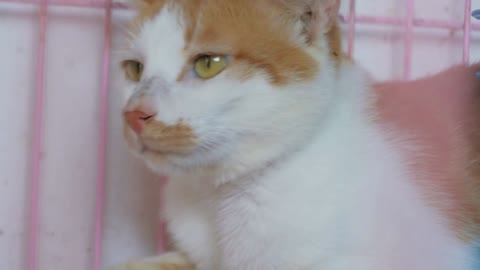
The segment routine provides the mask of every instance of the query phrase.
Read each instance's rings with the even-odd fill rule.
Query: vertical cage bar
[[[45,64],[46,44],[47,22],[48,17],[47,6],[47,0],[40,1],[39,16],[39,36],[37,52],[36,81],[35,94],[34,117],[32,152],[31,186],[30,197],[28,233],[27,254],[27,270],[37,270],[38,248],[39,214],[40,172],[42,153],[44,110],[45,86]]]
[[[110,60],[111,38],[112,31],[111,26],[111,17],[112,15],[111,0],[105,0],[105,13],[104,36],[103,61],[102,66],[102,82],[100,95],[99,136],[97,160],[96,198],[95,221],[94,251],[93,270],[100,270],[102,262],[102,250],[103,228],[103,214],[105,198],[106,152],[107,140],[108,95],[110,71]]]
[[[158,227],[158,231],[157,248],[157,254],[162,254],[165,252],[166,248],[166,229],[165,224],[163,220],[161,220]]]
[[[406,3],[405,29],[404,40],[405,45],[404,54],[404,69],[403,73],[404,79],[410,79],[411,75],[411,68],[412,50],[413,34],[414,12],[414,0],[407,0]]]
[[[471,0],[465,0],[465,4],[464,25],[464,31],[463,36],[464,34],[463,51],[463,61],[464,63],[468,63],[470,58],[470,41],[471,41],[470,37],[471,33],[471,17],[470,19],[471,13]]]
[[[348,43],[348,48],[347,52],[349,57],[352,57],[354,52],[355,33],[356,15],[356,1],[354,0],[350,0],[349,5],[348,26],[348,38],[347,45]]]

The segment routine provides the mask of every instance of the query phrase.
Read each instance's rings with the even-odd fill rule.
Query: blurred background
[[[105,11],[100,8],[53,6],[48,7],[45,87],[44,136],[41,158],[38,270],[92,270],[94,229],[95,195],[102,57],[104,41]],[[0,2],[0,257],[0,269],[17,270],[26,268],[25,252],[27,243],[28,203],[31,173],[31,146],[38,37],[38,5]],[[106,198],[103,243],[103,261],[106,266],[134,258],[154,254],[156,250],[159,181],[141,163],[130,156],[123,142],[120,119],[120,75],[115,53],[123,47],[126,22],[132,15],[130,11],[115,9],[112,20],[113,29],[110,89],[108,100],[109,107],[108,138],[106,161]],[[378,80],[403,78],[404,62],[404,26],[375,26],[358,23],[355,27],[354,57]],[[411,76],[415,78],[436,72],[463,61],[463,31],[425,28],[414,28],[411,56]],[[452,21],[461,25],[464,20],[464,0],[416,0],[415,5],[415,19]],[[356,13],[360,16],[381,16],[401,19],[405,14],[405,0],[357,0]],[[480,31],[471,31],[471,63],[480,59]],[[343,0],[342,13],[348,16],[349,2]],[[472,9],[480,9],[480,1],[472,0]]]

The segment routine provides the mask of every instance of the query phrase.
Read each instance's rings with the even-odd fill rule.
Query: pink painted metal
[[[405,26],[404,41],[404,52],[403,75],[404,79],[409,79],[411,75],[412,46],[413,38],[413,28],[414,6],[414,0],[406,0],[406,13],[404,22]]]
[[[471,20],[471,15],[470,17],[471,11],[471,0],[465,0],[465,4],[464,23],[464,33],[463,52],[463,60],[464,64],[469,62],[470,54],[470,40]]]
[[[452,30],[463,30],[465,24],[452,21],[442,20],[435,20],[429,19],[429,20],[418,18],[413,18],[413,27],[434,28],[438,28]],[[393,25],[401,26],[404,22],[404,18],[396,18],[380,16],[375,16],[357,15],[355,18],[355,24]],[[67,6],[91,8],[105,8],[106,5],[105,1],[100,1],[66,0],[49,0],[47,4],[54,6]],[[30,4],[38,4],[43,0],[0,0],[0,2],[6,2]],[[127,7],[120,3],[112,3],[111,5],[112,9],[127,9]],[[480,31],[480,23],[472,23],[470,27],[471,31]],[[342,16],[343,21],[348,21],[348,17]],[[471,17],[469,13],[467,17]],[[466,2],[472,0],[465,0]]]
[[[45,90],[45,66],[47,19],[48,14],[47,9],[47,0],[41,0],[39,12],[39,36],[37,52],[36,87],[35,99],[34,120],[33,134],[32,157],[31,185],[30,198],[30,209],[27,250],[26,261],[28,270],[37,270],[38,242],[39,220],[39,195],[41,167],[43,136],[43,122]]]
[[[430,28],[437,28],[451,30],[463,30],[463,23],[459,23],[450,21],[442,20],[430,20],[414,18],[413,21],[413,27]],[[378,16],[373,16],[357,15],[355,19],[355,23],[358,24],[382,25],[401,26],[404,24],[404,18],[397,18]],[[471,31],[480,31],[480,23],[471,23]],[[342,16],[341,17],[343,21],[348,21],[348,17]],[[0,0],[1,2],[6,0]]]
[[[166,250],[166,241],[167,243],[166,235],[166,229],[165,224],[164,222],[160,222],[158,227],[157,246],[157,254],[161,254],[165,252]]]
[[[102,72],[102,82],[100,95],[99,136],[97,163],[98,167],[97,172],[96,208],[95,213],[95,224],[94,253],[93,270],[101,270],[102,252],[103,224],[103,214],[105,198],[105,189],[106,155],[107,139],[108,95],[110,72],[110,60],[111,38],[112,31],[111,24],[112,11],[111,4],[111,0],[106,0],[105,12],[104,35],[105,35],[104,42]]]
[[[100,8],[105,10],[105,36],[103,54],[102,82],[100,96],[99,134],[99,141],[97,157],[98,161],[95,219],[95,230],[94,247],[93,270],[101,269],[102,251],[103,212],[105,196],[105,164],[107,140],[107,124],[110,52],[111,44],[111,25],[112,9],[126,9],[124,5],[105,0],[0,0],[0,2],[7,2],[40,5],[39,30],[35,95],[35,110],[33,132],[31,181],[30,202],[28,232],[29,231],[26,255],[26,270],[37,270],[37,254],[39,215],[39,195],[43,133],[43,115],[45,91],[45,50],[48,14],[47,9],[49,5],[72,6],[90,8]],[[480,31],[480,23],[472,24],[470,19],[471,5],[471,0],[465,0],[465,17],[463,23],[441,20],[425,20],[414,17],[414,0],[406,0],[406,14],[404,18],[395,18],[376,16],[360,16],[356,14],[355,0],[350,0],[348,18],[341,16],[348,28],[348,54],[353,56],[355,41],[355,27],[356,23],[367,24],[403,26],[405,30],[404,41],[405,45],[404,68],[403,75],[407,80],[411,74],[411,59],[413,32],[415,27],[435,28],[464,31],[463,52],[463,62],[469,62],[470,35],[470,31]],[[164,224],[162,222],[159,227],[158,252],[163,252],[165,248]],[[167,181],[166,177],[161,177],[162,185]]]

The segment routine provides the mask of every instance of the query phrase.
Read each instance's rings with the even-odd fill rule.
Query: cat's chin
[[[145,148],[141,150],[137,150],[135,155],[143,160],[150,169],[157,174],[166,175],[176,175],[195,172],[197,171],[210,170],[214,167],[221,165],[222,161],[226,158],[226,155],[220,156],[221,151],[215,152],[213,150],[211,155],[203,151],[193,151],[187,154],[185,153],[174,153],[165,151],[161,151]]]
[[[147,150],[139,155],[148,167],[154,172],[160,175],[169,175],[177,173],[183,169],[177,167],[172,159],[171,155],[170,155],[156,151]]]

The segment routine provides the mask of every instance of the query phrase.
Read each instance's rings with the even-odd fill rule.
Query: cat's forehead
[[[155,28],[164,28],[166,24],[182,34],[186,48],[190,48],[196,46],[211,46],[215,43],[220,46],[220,44],[227,46],[241,45],[242,41],[249,40],[267,40],[271,42],[276,39],[283,40],[289,35],[285,35],[286,31],[279,33],[281,28],[271,19],[280,16],[275,16],[275,9],[273,5],[265,4],[271,1],[239,0],[163,0],[153,0],[150,4],[146,6],[140,11],[135,23],[140,26],[137,31],[143,34],[160,35],[165,32]],[[178,24],[179,27],[175,26],[173,28],[172,23]],[[276,31],[272,31],[274,27]]]
[[[221,54],[228,55],[252,67],[262,67],[263,72],[267,73],[274,83],[284,84],[292,78],[303,79],[310,77],[316,72],[317,64],[292,37],[291,25],[282,20],[282,10],[270,0],[259,1],[253,0],[154,0],[140,12],[136,22],[139,26],[138,41],[142,43],[142,52],[151,55],[144,55],[148,58],[155,52],[155,59],[173,58],[181,58],[176,64],[180,65],[200,54]],[[170,67],[175,72],[180,73],[181,66]]]
[[[131,49],[136,58],[142,61],[145,67],[144,74],[147,77],[152,77],[156,75],[161,75],[165,80],[174,81],[180,74],[184,64],[185,58],[181,49],[185,47],[184,33],[184,27],[178,21],[178,14],[168,9],[160,9],[155,15],[149,19],[144,21],[134,40]],[[153,59],[156,61],[148,61],[148,59]]]

